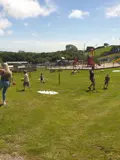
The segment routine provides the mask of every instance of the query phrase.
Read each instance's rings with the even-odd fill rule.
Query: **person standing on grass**
[[[94,91],[95,89],[95,85],[94,72],[94,67],[91,67],[93,68],[89,71],[90,77],[90,81],[92,82],[90,86],[88,87],[89,89],[90,91],[92,86]]]
[[[45,83],[45,82],[42,72],[40,76],[40,81],[41,83]]]
[[[8,89],[9,88],[11,83],[13,80],[12,76],[12,72],[11,72],[7,63],[5,63],[2,65],[2,69],[0,69],[1,80],[0,81],[0,90],[2,90],[2,99],[3,103],[1,104],[6,105],[6,93]]]
[[[104,89],[108,89],[108,85],[110,80],[110,76],[107,74],[105,78],[104,87]]]
[[[30,84],[29,77],[27,73],[28,72],[24,70],[24,81],[23,85],[24,89],[23,90],[25,91],[26,86],[30,88]]]

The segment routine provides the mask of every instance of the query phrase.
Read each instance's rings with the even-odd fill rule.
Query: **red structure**
[[[94,59],[94,49],[91,49],[88,57],[88,65],[93,66],[95,66],[95,63],[93,57]]]
[[[75,57],[73,64],[74,65],[76,65],[78,61],[77,57],[76,59]]]
[[[93,57],[88,56],[88,65],[93,66],[95,66],[95,61],[94,63]]]

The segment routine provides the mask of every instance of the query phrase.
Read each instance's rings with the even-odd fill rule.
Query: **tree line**
[[[0,60],[1,62],[14,61],[28,61],[30,64],[30,62],[34,64],[37,64],[47,62],[56,62],[56,61],[61,59],[61,57],[65,57],[65,59],[70,60],[74,60],[72,59],[78,58],[78,60],[82,60],[84,61],[86,60],[86,56],[84,55],[82,51],[78,50],[77,51],[70,49],[72,50],[67,50],[54,52],[44,53],[46,52],[40,53],[26,52],[22,51],[16,52],[8,52],[4,51],[0,52]]]

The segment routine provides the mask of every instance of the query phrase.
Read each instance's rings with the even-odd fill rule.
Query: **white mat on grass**
[[[115,73],[120,72],[120,70],[113,70],[114,71],[111,71]]]
[[[52,91],[38,91],[38,93],[43,94],[51,95],[55,95],[59,93],[58,92]]]

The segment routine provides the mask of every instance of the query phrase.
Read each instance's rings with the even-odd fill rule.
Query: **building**
[[[27,70],[28,72],[31,71],[29,72],[33,71],[36,71],[37,70],[37,66],[29,63],[26,61],[15,61],[11,62],[6,62],[11,70],[14,72],[24,72],[22,71]]]

